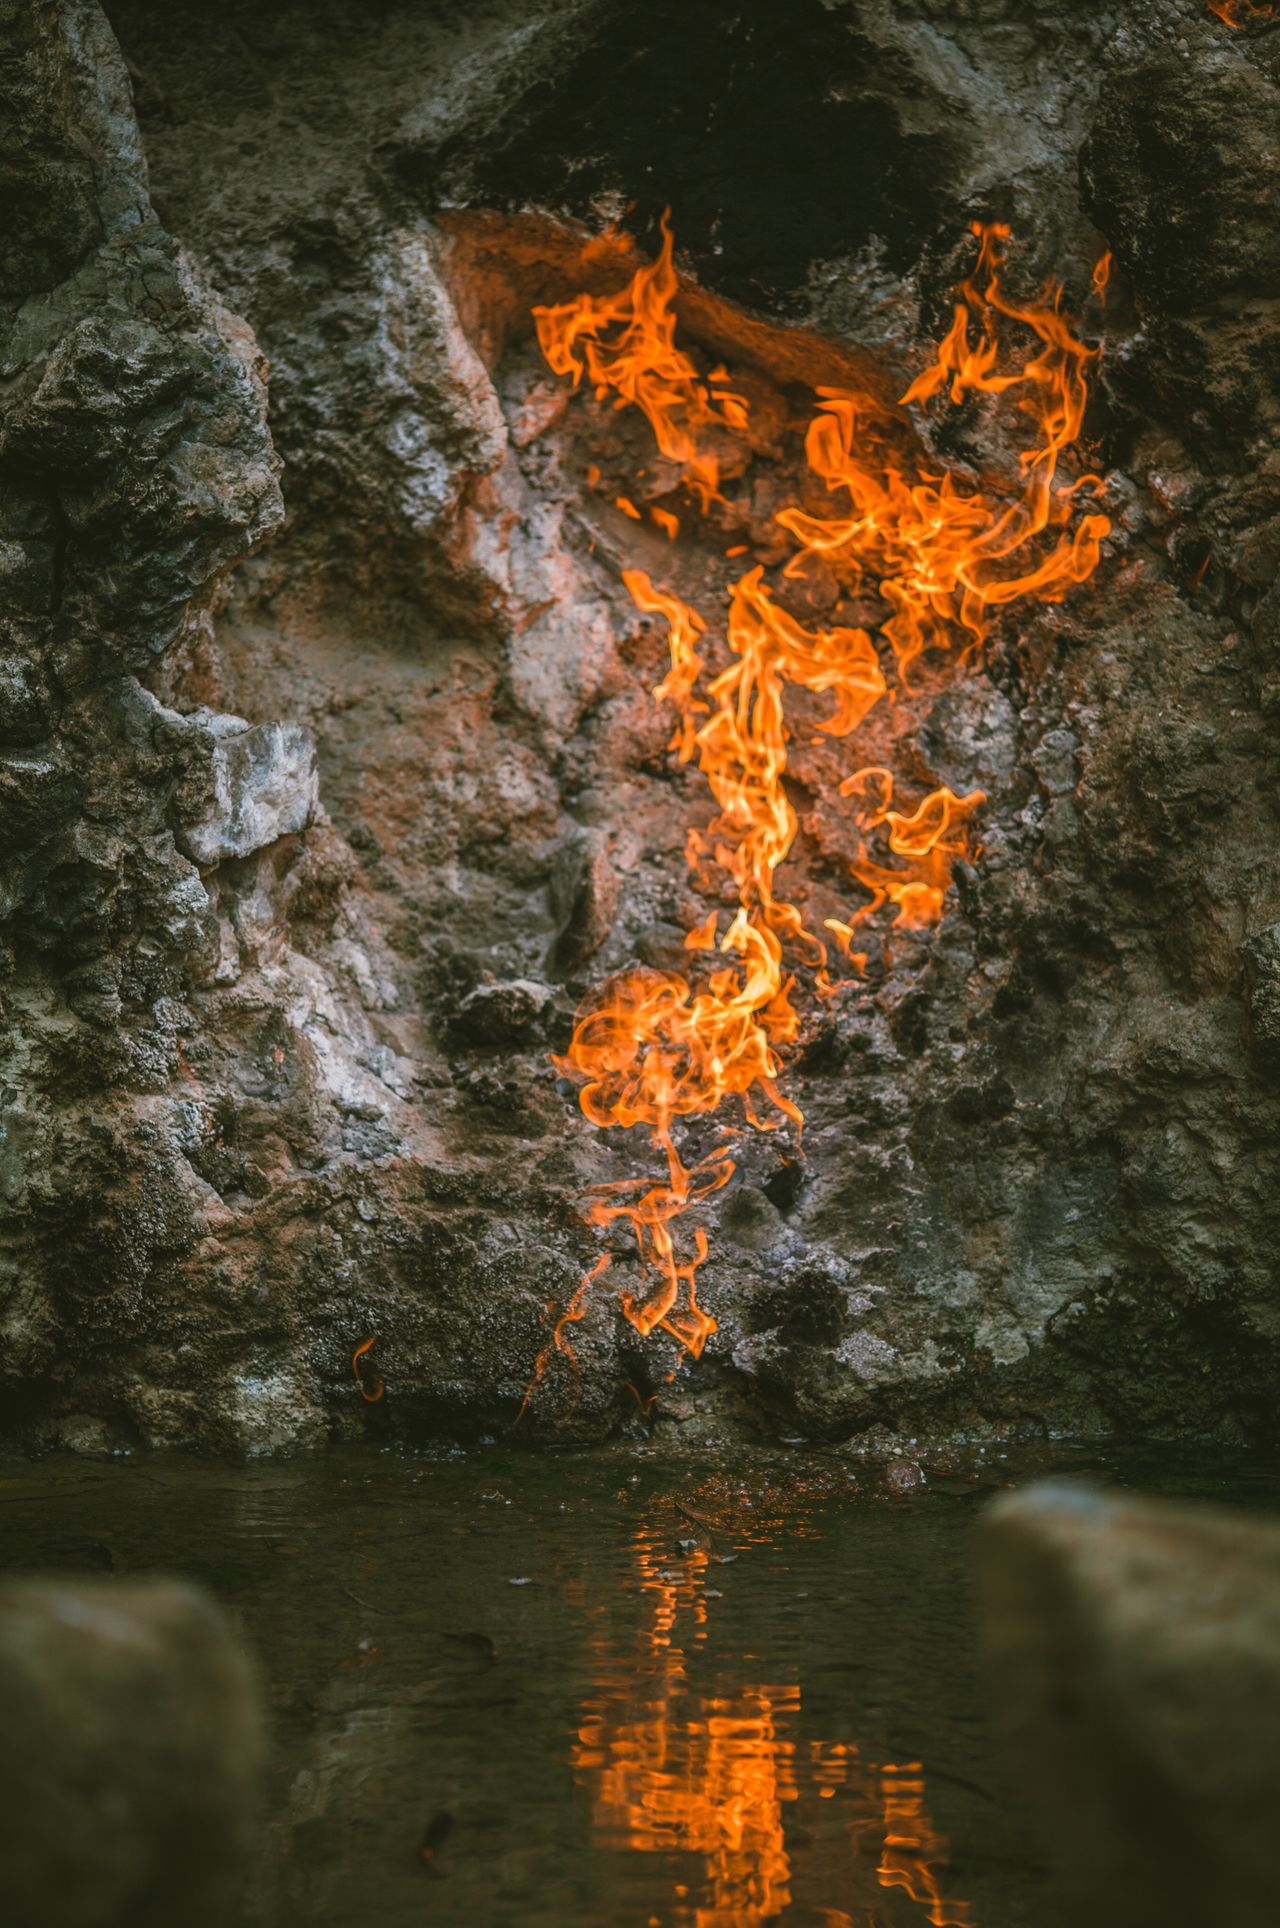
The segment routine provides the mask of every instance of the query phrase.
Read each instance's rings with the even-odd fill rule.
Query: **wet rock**
[[[159,1928],[178,1919],[206,1928],[236,1919],[255,1833],[262,1751],[259,1699],[251,1668],[216,1608],[200,1593],[172,1582],[12,1582],[0,1587],[0,1719],[11,1742],[0,1761],[0,1859],[5,1869],[5,1916],[17,1928]]]
[[[1002,1499],[987,1516],[980,1546],[990,1673],[1013,1769],[1089,1918],[1108,1928],[1142,1928],[1209,1920],[1226,1928],[1262,1928],[1280,1915],[1280,1847],[1273,1822],[1280,1789],[1280,1527],[1204,1508],[1183,1510],[1051,1482]]]
[[[908,1495],[922,1489],[926,1482],[923,1470],[917,1462],[902,1457],[890,1461],[884,1468],[881,1480],[883,1490],[894,1495]]]

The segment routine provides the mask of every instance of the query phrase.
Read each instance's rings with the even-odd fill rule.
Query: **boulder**
[[[0,1756],[0,1865],[4,1870],[4,1916],[14,1928],[208,1928],[233,1919],[252,1847],[262,1745],[257,1688],[248,1662],[218,1609],[198,1591],[172,1581],[15,1581],[0,1587],[0,1728],[7,1738]]]
[[[1270,1928],[1280,1914],[1280,1591],[1280,1527],[1243,1516],[1110,1496],[1082,1485],[1049,1482],[1005,1498],[988,1515],[980,1544],[986,1637],[997,1710],[1017,1784],[1026,1790],[1064,1875],[1095,1928]]]

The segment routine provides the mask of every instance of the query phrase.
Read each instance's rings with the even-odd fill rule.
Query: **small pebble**
[[[916,1491],[925,1485],[925,1477],[918,1463],[904,1459],[896,1459],[889,1462],[884,1470],[883,1483],[890,1492],[905,1493]]]

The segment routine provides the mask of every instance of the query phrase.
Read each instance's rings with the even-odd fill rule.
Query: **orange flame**
[[[375,1403],[384,1397],[385,1387],[382,1378],[378,1375],[372,1391],[367,1387],[362,1372],[360,1362],[370,1351],[379,1336],[375,1333],[356,1347],[352,1357],[352,1366],[354,1375],[362,1397],[367,1403]]]
[[[514,1424],[518,1426],[524,1417],[536,1388],[542,1380],[553,1354],[557,1352],[567,1359],[574,1377],[575,1391],[573,1403],[563,1416],[562,1423],[569,1418],[576,1407],[580,1380],[577,1358],[567,1334],[568,1327],[580,1321],[586,1312],[590,1287],[611,1265],[611,1254],[607,1252],[600,1255],[578,1284],[555,1323],[551,1340],[538,1354],[533,1373]],[[548,1317],[555,1309],[555,1301],[546,1308]]]
[[[1079,436],[1087,397],[1085,369],[1098,352],[1076,339],[1059,312],[1061,290],[1053,286],[1036,305],[1015,304],[1004,295],[1000,280],[1007,226],[973,224],[981,248],[974,274],[961,284],[953,321],[934,362],[907,388],[901,403],[925,403],[944,391],[955,405],[974,395],[1002,396],[1013,391],[1036,432],[1019,459],[1023,485],[1011,497],[987,485],[965,488],[952,474],[907,476],[891,423],[869,397],[821,389],[821,412],[808,430],[807,461],[830,489],[850,496],[850,514],[823,518],[793,507],[777,517],[807,552],[827,558],[860,586],[868,581],[893,612],[880,628],[896,654],[900,675],[927,649],[948,649],[959,636],[970,650],[986,640],[990,610],[1028,596],[1053,602],[1092,573],[1110,523],[1103,515],[1086,515],[1071,531],[1075,494],[1095,477],[1057,484],[1060,456]],[[997,316],[1030,330],[1038,346],[1004,372]],[[803,558],[795,558],[784,573],[795,574]]]
[[[704,381],[691,360],[675,344],[677,282],[673,258],[673,239],[668,218],[663,215],[661,252],[653,265],[641,268],[618,296],[600,299],[585,295],[555,307],[539,306],[533,311],[540,344],[551,369],[578,384],[585,373],[601,399],[613,390],[616,406],[637,405],[647,417],[661,453],[681,467],[690,489],[705,509],[718,492],[719,467],[715,457],[699,447],[699,439],[710,428],[741,429],[747,420],[744,400],[723,385],[721,369]]]
[[[772,930],[755,926],[741,910],[718,947],[742,957],[742,967],[716,970],[700,992],[678,974],[647,969],[628,972],[607,982],[579,1015],[567,1053],[554,1059],[557,1069],[579,1082],[581,1110],[599,1126],[644,1124],[667,1163],[666,1183],[630,1178],[599,1186],[585,1212],[587,1222],[604,1228],[626,1219],[634,1231],[641,1264],[642,1294],[623,1298],[623,1312],[643,1335],[661,1326],[698,1357],[717,1322],[696,1303],[695,1274],[709,1247],[699,1227],[692,1261],[678,1262],[669,1226],[695,1204],[726,1184],[736,1168],[729,1155],[718,1151],[687,1167],[671,1137],[675,1120],[715,1111],[729,1094],[743,1098],[747,1119],[759,1129],[772,1128],[785,1116],[800,1124],[801,1113],[776,1087],[780,1066],[770,1037],[790,1036],[796,1022],[780,981],[780,945]],[[757,1089],[770,1115],[762,1116],[752,1098]],[[681,1286],[687,1287],[687,1302],[680,1306]]]
[[[1206,0],[1210,11],[1230,27],[1238,29],[1251,22],[1268,20],[1275,17],[1276,8],[1271,0]]]
[[[859,795],[866,780],[871,779],[882,789],[882,802],[858,816],[863,827],[887,825],[889,851],[908,860],[907,869],[889,869],[860,855],[849,864],[853,874],[873,895],[870,903],[854,914],[854,923],[863,921],[888,901],[898,909],[895,926],[922,930],[939,920],[956,861],[970,856],[965,819],[985,800],[985,793],[975,790],[961,799],[946,786],[932,792],[910,816],[887,807],[894,791],[891,773],[879,768],[859,772],[839,785],[841,795]],[[831,921],[827,926],[837,932],[845,928]]]
[[[889,690],[877,643],[865,627],[806,627],[780,604],[758,564],[732,583],[716,671],[705,618],[639,569],[622,573],[637,608],[667,623],[670,666],[653,693],[677,713],[669,748],[705,775],[717,812],[705,833],[690,827],[686,848],[696,883],[709,887],[708,854],[732,882],[739,907],[717,949],[734,960],[695,981],[678,973],[634,968],[612,978],[585,1003],[557,1069],[579,1085],[581,1110],[601,1128],[643,1126],[665,1162],[665,1179],[628,1178],[595,1188],[583,1217],[604,1230],[626,1220],[640,1252],[641,1291],[621,1297],[623,1312],[643,1335],[661,1326],[696,1357],[717,1323],[697,1302],[695,1278],[709,1245],[699,1226],[691,1259],[677,1256],[672,1224],[730,1181],[736,1164],[724,1146],[687,1164],[673,1137],[677,1122],[712,1113],[732,1097],[755,1129],[802,1128],[801,1110],[779,1090],[780,1050],[799,1028],[783,945],[812,967],[817,996],[834,995],[826,946],[775,889],[775,875],[794,847],[799,820],[786,788],[789,686],[832,699],[821,732],[848,738]],[[775,518],[800,547],[782,571],[784,581],[820,567],[885,612],[878,625],[901,679],[926,651],[974,651],[985,640],[995,611],[1024,597],[1053,603],[1093,572],[1111,523],[1100,512],[1077,514],[1077,495],[1103,486],[1095,475],[1060,479],[1063,456],[1080,435],[1087,398],[1087,369],[1099,352],[1078,339],[1063,316],[1056,284],[1031,304],[1013,301],[1001,286],[1007,227],[973,224],[980,251],[934,360],[908,387],[896,412],[870,396],[824,388],[804,445],[809,470],[848,506],[834,515],[791,504]],[[719,496],[720,462],[705,441],[747,429],[747,407],[721,367],[705,377],[675,340],[673,239],[664,216],[660,255],[619,294],[534,309],[540,344],[552,368],[579,383],[585,373],[601,399],[638,406],[704,511]],[[854,927],[890,905],[896,928],[920,932],[940,920],[956,862],[971,855],[969,820],[985,796],[940,786],[910,808],[894,808],[895,775],[873,765],[843,781],[861,840],[848,868],[870,901],[824,926],[856,970],[866,970],[866,953],[853,950]],[[1030,430],[1013,479],[962,477],[922,461],[906,407],[925,409],[944,397],[954,406],[1008,397]],[[716,949],[714,911],[688,935],[690,953]],[[1110,259],[1104,255],[1092,283],[1101,295]]]

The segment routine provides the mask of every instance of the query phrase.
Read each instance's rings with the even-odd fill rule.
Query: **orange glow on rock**
[[[869,714],[928,656],[962,666],[981,647],[999,610],[1019,601],[1056,602],[1095,570],[1110,520],[1090,504],[1103,485],[1095,475],[1064,476],[1064,457],[1082,432],[1089,369],[1099,353],[1072,331],[1055,284],[1034,301],[1015,301],[1003,287],[1006,226],[974,223],[977,263],[958,289],[949,331],[897,406],[845,389],[821,388],[803,447],[814,499],[783,506],[775,521],[797,547],[772,583],[761,561],[728,583],[722,622],[634,568],[622,579],[638,609],[665,622],[670,664],[653,694],[675,713],[670,748],[705,777],[716,811],[706,829],[690,826],[685,843],[694,885],[719,895],[727,879],[739,906],[720,939],[713,911],[688,934],[691,976],[640,967],[619,972],[585,1001],[556,1069],[578,1085],[582,1112],[601,1129],[643,1127],[665,1171],[595,1187],[583,1217],[604,1232],[627,1225],[639,1251],[640,1287],[621,1294],[622,1311],[642,1334],[664,1329],[696,1356],[717,1327],[695,1290],[709,1240],[698,1225],[690,1254],[679,1256],[672,1227],[730,1180],[736,1161],[724,1146],[687,1161],[676,1140],[680,1125],[739,1100],[737,1116],[756,1129],[801,1131],[802,1111],[781,1089],[782,1053],[800,1027],[789,951],[820,999],[836,994],[827,945],[776,886],[778,869],[794,857],[800,823],[786,784],[794,693],[825,701],[825,716],[805,711],[808,741],[854,739]],[[720,492],[726,444],[749,428],[747,404],[722,366],[705,375],[676,341],[676,280],[671,229],[664,217],[660,255],[614,297],[585,296],[534,312],[541,347],[553,371],[593,386],[598,400],[640,409],[700,510],[736,511]],[[854,931],[887,910],[889,929],[922,933],[941,919],[956,863],[974,857],[971,821],[985,795],[941,786],[899,802],[894,771],[868,764],[839,784],[857,840],[847,868],[867,900],[820,924],[856,973],[866,973],[867,951],[853,948]],[[950,470],[926,454],[920,427],[945,406],[993,409],[1019,433],[1020,453],[991,475]],[[856,597],[859,614],[875,610],[874,626],[801,621],[786,604],[816,578],[829,603]],[[1110,262],[1104,255],[1092,282],[1100,296]]]
[[[568,1328],[582,1319],[586,1311],[590,1288],[611,1264],[611,1253],[602,1253],[580,1281],[556,1320],[551,1339],[537,1356],[533,1375],[526,1390],[515,1424],[519,1424],[524,1417],[536,1388],[542,1380],[553,1355],[557,1352],[566,1359],[572,1371],[575,1383],[574,1401],[561,1420],[569,1418],[576,1405],[580,1373],[576,1355],[568,1336]],[[554,1301],[547,1308],[548,1318],[556,1310]]]

